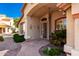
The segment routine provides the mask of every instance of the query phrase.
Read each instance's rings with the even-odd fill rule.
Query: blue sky
[[[21,11],[23,4],[24,3],[0,3],[0,14],[5,14],[6,16],[15,18],[23,16],[22,15]]]

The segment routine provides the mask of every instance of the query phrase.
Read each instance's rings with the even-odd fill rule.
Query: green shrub
[[[57,39],[57,37],[55,33],[51,33],[50,38],[49,40],[51,44],[54,44],[56,39]]]
[[[49,51],[48,53],[48,48],[44,48],[43,53],[46,55],[48,55]]]
[[[55,31],[56,36],[59,38],[64,38],[62,39],[66,38],[66,30],[57,30],[59,31]]]
[[[0,36],[0,41],[4,41],[4,40],[3,36]]]
[[[46,55],[53,56],[57,56],[61,54],[61,49],[57,48],[52,48],[48,49],[50,48],[45,48],[43,51],[44,54]]]
[[[53,40],[53,44],[57,46],[61,46],[61,41],[59,40]]]
[[[25,41],[24,35],[14,34],[13,36],[14,42],[18,43],[21,42]]]
[[[53,33],[51,33],[51,39],[49,40],[51,44],[53,44],[57,46],[59,45],[60,46],[65,44],[66,42],[66,30],[58,30]]]

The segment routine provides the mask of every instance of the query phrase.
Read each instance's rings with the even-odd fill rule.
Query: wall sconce
[[[66,13],[64,10],[62,14],[65,15]]]
[[[63,13],[61,14],[65,15],[66,13],[66,12],[62,10],[60,9],[59,8],[60,13],[62,11]]]

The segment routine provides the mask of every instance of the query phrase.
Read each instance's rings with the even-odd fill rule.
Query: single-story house
[[[25,38],[30,40],[31,39],[40,39],[38,38],[49,40],[50,36],[49,38],[50,33],[56,31],[54,30],[59,30],[63,27],[64,28],[66,28],[67,32],[66,45],[64,45],[64,51],[69,54],[70,53],[72,55],[79,55],[79,4],[77,3],[28,3],[24,4],[24,5],[22,9],[23,17],[22,15],[21,21],[24,20],[24,22],[21,22],[20,25],[24,23],[25,23],[25,32],[24,30],[25,34],[24,33],[25,37]],[[63,25],[62,27],[60,26]],[[24,27],[23,25],[22,27]]]

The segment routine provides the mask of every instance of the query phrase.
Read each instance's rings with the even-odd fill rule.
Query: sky
[[[21,10],[23,6],[23,3],[0,3],[0,14],[3,14],[9,17],[18,18],[16,17],[21,17],[22,15]]]

